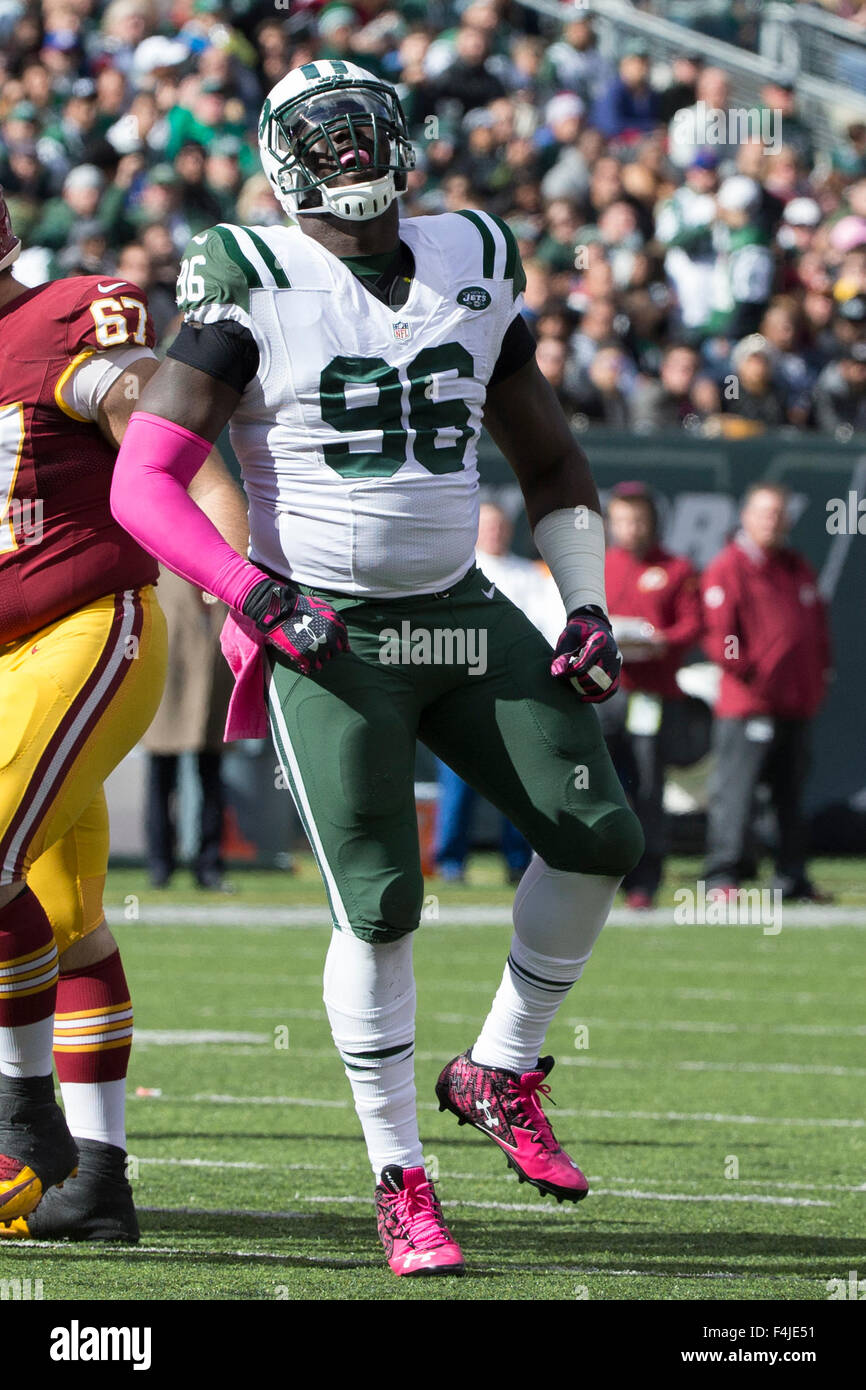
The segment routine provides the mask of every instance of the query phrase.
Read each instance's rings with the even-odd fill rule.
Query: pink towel
[[[247,738],[266,738],[269,733],[264,681],[265,673],[263,650],[265,639],[251,620],[240,614],[229,612],[222,629],[220,640],[222,649],[236,682],[229,703],[224,737],[227,742]]]

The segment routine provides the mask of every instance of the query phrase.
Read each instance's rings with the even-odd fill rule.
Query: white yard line
[[[866,1119],[842,1117],[788,1117],[729,1114],[725,1113],[695,1112],[581,1109],[558,1107],[557,1114],[561,1117],[657,1121],[663,1122],[672,1121],[799,1127],[866,1128]],[[350,1100],[332,1100],[320,1098],[277,1096],[262,1096],[254,1097],[212,1093],[198,1093],[191,1096],[177,1095],[165,1095],[159,1098],[162,1103],[279,1106],[292,1106],[348,1110],[351,1106]],[[425,1111],[438,1111],[439,1107],[435,1103],[419,1102],[418,1109]],[[131,1095],[130,1100],[145,1099]]]
[[[383,1258],[343,1258],[293,1253],[286,1253],[155,1244],[115,1247],[105,1244],[95,1252],[100,1260],[112,1258],[130,1262],[137,1256],[189,1259],[193,1261],[228,1257],[263,1263],[292,1261],[291,1266],[282,1277],[289,1282],[298,1276],[298,1264],[342,1270],[362,1268],[385,1269]],[[546,1265],[542,1272],[547,1275],[592,1276],[667,1279],[691,1279],[739,1281],[756,1278],[756,1271],[735,1272],[729,1271],[635,1269],[608,1268],[596,1265],[578,1266]],[[14,1247],[20,1249],[22,1256],[34,1250],[58,1251],[69,1250],[66,1242],[29,1240],[21,1243],[9,1241],[0,1248],[10,1253]],[[470,1277],[475,1274],[510,1276],[516,1272],[513,1265],[474,1264],[471,1260],[466,1272]],[[156,1214],[201,1215],[190,1208],[138,1208]],[[230,1210],[218,1211],[207,1213],[214,1215],[259,1216],[263,1213]],[[759,1278],[780,1281],[787,1276],[759,1272]]]
[[[618,1059],[566,1054],[559,1057],[559,1066],[616,1070],[676,1070],[690,1072],[720,1072],[750,1074],[780,1074],[849,1077],[866,1077],[866,1068],[826,1064],[769,1063],[744,1061],[720,1062],[693,1060]],[[135,1035],[137,1046],[226,1046],[242,1043],[260,1046],[273,1045],[275,1036],[265,1033],[221,1032],[213,1030],[140,1030]],[[309,1049],[293,1047],[288,1050],[293,1058],[307,1060],[327,1060],[335,1055],[332,1048]],[[441,1053],[417,1052],[416,1057],[419,1062],[438,1061]]]
[[[213,1160],[198,1158],[158,1157],[149,1157],[132,1154],[140,1166],[162,1166],[253,1171],[287,1171],[291,1169],[301,1169],[313,1171],[327,1171],[327,1169],[316,1165],[281,1165],[261,1163],[249,1161]]]
[[[200,925],[210,927],[300,929],[329,924],[331,920],[330,912],[320,904],[280,907],[218,903],[213,905],[152,903],[140,900],[134,923],[171,926]],[[821,908],[805,906],[782,908],[782,929],[824,929],[838,925],[866,928],[866,908],[834,906]],[[483,926],[495,927],[512,926],[511,906],[459,906],[441,907],[438,919],[421,924],[426,930],[435,932],[438,927]],[[612,910],[606,926],[641,930],[679,927],[673,916],[674,909],[663,908],[641,913],[621,908]],[[108,907],[105,913],[110,926],[129,924],[128,907]],[[761,933],[761,923],[743,928]],[[706,931],[708,926],[698,926],[697,930]],[[718,930],[729,929],[723,924],[719,924]]]
[[[633,1189],[592,1188],[590,1196],[612,1196],[629,1200],[679,1202],[723,1202],[794,1207],[833,1207],[834,1203],[822,1200],[790,1197],[775,1197],[762,1194],[695,1194],[656,1192]],[[482,1201],[451,1197],[442,1200],[442,1207],[466,1207],[474,1209],[550,1214],[555,1208],[548,1202],[515,1203],[492,1201]],[[294,1200],[319,1204],[333,1204],[370,1205],[370,1197],[313,1195],[300,1195]]]
[[[324,1173],[330,1173],[333,1167],[327,1163],[260,1163],[249,1161],[216,1160],[196,1158],[148,1157],[136,1155],[139,1165],[202,1168],[207,1169],[264,1171],[276,1174],[298,1171]],[[762,1180],[750,1177],[749,1182],[751,1186],[791,1189],[814,1192],[836,1192],[866,1194],[866,1183],[856,1184],[811,1183],[789,1180]],[[443,1175],[446,1182],[459,1181],[488,1182],[496,1178],[492,1173],[470,1172],[458,1172],[449,1170]],[[588,1175],[588,1180],[595,1185],[604,1181],[619,1184],[617,1188],[608,1189],[611,1193],[634,1187],[634,1179],[607,1175]],[[681,1180],[688,1186],[700,1186],[699,1180]],[[507,1173],[503,1180],[516,1184],[517,1178]],[[594,1186],[593,1191],[601,1190]]]
[[[569,1067],[594,1068],[613,1070],[673,1070],[691,1072],[717,1072],[747,1074],[781,1074],[850,1077],[866,1077],[866,1068],[833,1065],[750,1062],[746,1061],[718,1062],[695,1060],[674,1061],[649,1059],[620,1059],[565,1055],[557,1058],[557,1065]]]
[[[332,1100],[321,1098],[282,1097],[244,1097],[222,1094],[210,1094],[206,1093],[190,1096],[161,1096],[160,1100],[184,1103],[275,1105],[287,1105],[310,1108],[349,1109],[351,1103],[347,1100]],[[422,1108],[439,1108],[431,1106]],[[130,1095],[130,1099],[138,1099]]]
[[[625,1031],[654,1032],[677,1032],[713,1035],[717,1034],[730,1035],[833,1037],[866,1037],[866,1025],[819,1025],[734,1023],[717,1021],[646,1019],[635,1018],[617,1019],[584,1016],[557,1019],[557,1023],[572,1028],[579,1026],[596,1027],[609,1027]],[[435,1023],[478,1026],[480,1016],[450,1013],[434,1013],[428,1016]],[[298,1010],[296,1015],[325,1021],[324,1011]],[[278,1009],[259,1011],[255,1016],[275,1017],[288,1011]]]
[[[560,1115],[602,1119],[616,1119],[658,1121],[677,1121],[789,1127],[823,1127],[860,1129],[866,1126],[866,1120],[859,1118],[822,1118],[759,1116],[749,1114],[741,1115],[704,1112],[659,1112],[592,1110],[569,1110],[561,1108],[557,1111]]]
[[[279,1211],[266,1211],[235,1208],[163,1207],[136,1204],[136,1209],[139,1213],[162,1214],[180,1214],[194,1216],[242,1217],[260,1221],[310,1219],[310,1214],[291,1210]]]
[[[866,1037],[866,1025],[778,1024],[739,1023],[705,1020],[643,1019],[639,1018],[617,1019],[586,1015],[581,1017],[559,1018],[556,1022],[569,1028],[584,1026],[643,1032],[675,1032],[714,1035],[792,1036],[857,1038]],[[135,1028],[135,1041],[156,1045],[201,1041],[265,1043],[274,1041],[274,1033],[220,1032],[213,1030],[151,1030]],[[324,1009],[300,1009],[276,1004],[270,1007],[242,1010],[243,1016],[272,1019],[275,1027],[289,1019],[327,1023]],[[436,1012],[429,1015],[432,1021],[449,1025],[478,1025],[478,1015]]]
[[[179,1046],[235,1044],[265,1044],[274,1042],[274,1034],[209,1030],[158,1030],[136,1029],[134,1035],[135,1046]]]
[[[561,1020],[571,1026],[580,1025],[617,1028],[626,1031],[668,1031],[690,1033],[772,1035],[847,1037],[866,1037],[866,1025],[822,1025],[734,1023],[730,1022],[686,1020],[643,1019],[639,1018],[615,1019],[588,1016]]]

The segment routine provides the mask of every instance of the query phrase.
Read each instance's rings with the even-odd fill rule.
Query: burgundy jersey
[[[705,626],[703,644],[707,655],[721,667],[722,677],[715,709],[718,718],[777,717],[791,719],[811,719],[824,699],[831,660],[829,625],[825,606],[818,590],[816,575],[805,558],[788,546],[764,552],[741,532],[714,558],[702,578]]]
[[[656,545],[642,558],[612,544],[605,553],[605,587],[609,610],[614,615],[644,619],[666,638],[667,645],[663,654],[641,661],[625,662],[622,677],[623,688],[659,695],[667,699],[684,699],[676,680],[676,674],[688,649],[697,642],[701,634],[702,620],[699,579],[688,560],[672,555]]]
[[[61,389],[72,368],[94,354],[113,348],[153,348],[154,336],[144,294],[133,284],[95,275],[57,281],[27,290],[0,310],[0,645],[13,641],[106,594],[156,582],[158,565],[113,519],[108,502],[116,452],[93,422],[81,419],[62,400]]]

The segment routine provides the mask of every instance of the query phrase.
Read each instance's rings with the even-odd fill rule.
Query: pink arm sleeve
[[[184,579],[213,594],[238,611],[255,584],[269,577],[236,552],[223,538],[186,490],[213,447],[207,440],[159,416],[137,411],[130,418],[115,464],[110,501],[113,517],[147,550]]]

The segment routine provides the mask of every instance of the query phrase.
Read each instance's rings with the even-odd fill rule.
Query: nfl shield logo
[[[393,331],[395,339],[400,342],[407,341],[411,336],[411,329],[409,324],[404,321],[399,321],[393,324]]]

